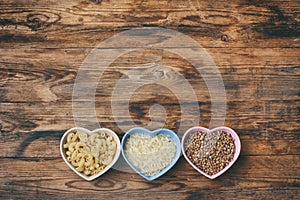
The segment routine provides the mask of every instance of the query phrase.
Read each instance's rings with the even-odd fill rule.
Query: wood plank
[[[299,53],[294,50],[284,53],[282,52],[274,56],[274,63],[269,63],[273,58],[267,59],[265,54],[261,62],[254,65],[245,64],[250,62],[246,57],[241,59],[241,54],[236,55],[237,60],[234,63],[234,56],[230,56],[231,59],[224,66],[217,63],[225,85],[229,97],[233,94],[232,98],[241,99],[244,91],[249,91],[247,99],[252,97],[264,100],[271,100],[284,99],[295,100],[299,99],[297,87],[290,87],[299,85],[299,66],[296,64],[299,59]],[[54,101],[61,96],[61,98],[65,98],[65,94],[70,95],[76,74],[75,69],[78,69],[79,64],[75,67],[69,65],[68,61],[62,61],[62,63],[57,64],[52,61],[46,62],[44,57],[37,59],[35,54],[22,55],[20,52],[15,52],[24,58],[18,59],[20,63],[11,63],[14,53],[5,53],[10,58],[3,57],[4,61],[7,59],[10,64],[5,63],[1,71],[3,78],[0,82],[1,98],[2,101],[24,101],[25,98],[28,101]],[[122,76],[127,75],[127,71],[134,69],[143,62],[149,62],[147,58],[143,60],[145,53],[140,53],[135,58],[137,63],[132,63],[134,61],[133,55],[128,56],[116,61],[119,64],[114,64],[106,70],[102,77],[99,94],[109,95],[114,87],[117,80]],[[192,84],[199,84],[206,87],[200,74],[186,61],[181,58],[181,60],[175,57],[167,55],[161,62],[168,65],[173,69],[183,75]],[[52,59],[61,55],[59,52],[48,55],[47,57]],[[276,59],[286,62],[286,63],[275,65]],[[31,95],[28,90],[37,92],[35,95]],[[56,69],[49,67],[54,64],[58,68]],[[171,60],[177,60],[177,63],[168,62]],[[27,57],[31,57],[30,60],[22,60]],[[18,81],[22,81],[24,84],[20,85]],[[243,60],[244,64],[240,64],[240,60]],[[127,60],[132,64],[129,67]],[[196,91],[197,94],[201,94],[202,92]],[[164,76],[168,77],[167,72]],[[10,67],[15,65],[19,67]],[[33,86],[34,90],[30,90]],[[225,57],[220,55],[220,58]],[[67,65],[62,64],[67,62]],[[197,90],[197,85],[194,89]],[[256,60],[260,59],[250,58]],[[239,90],[242,92],[235,92]],[[263,68],[260,64],[263,64]]]
[[[299,135],[299,128],[296,123],[299,123],[298,111],[297,110],[298,106],[289,101],[284,101],[282,102],[276,102],[260,110],[255,110],[256,106],[251,104],[244,109],[250,112],[246,113],[239,111],[234,110],[236,109],[227,110],[226,117],[226,124],[246,133],[253,133],[254,136],[248,136],[251,137],[259,137],[263,135],[268,135],[268,131],[278,138],[290,137],[294,134]],[[74,126],[72,107],[71,103],[61,102],[59,103],[54,103],[10,104],[1,104],[1,131],[4,133],[16,133],[21,131],[40,130],[64,130]],[[116,126],[114,117],[111,112],[110,107],[110,102],[106,103],[102,101],[101,106],[97,107],[96,113],[102,126],[113,128]],[[149,123],[149,109],[152,104],[148,105],[147,103],[136,104],[132,103],[131,116],[135,119],[142,125]],[[166,126],[167,126],[175,131],[178,127],[180,120],[181,119],[175,116],[180,116],[180,108],[178,104],[170,106],[166,104],[166,108],[168,111]],[[211,116],[210,109],[204,105],[200,105],[200,120],[199,124],[208,127]],[[122,120],[126,120],[126,116],[117,116]],[[157,116],[157,120],[164,120],[163,116]],[[87,120],[89,116],[82,116],[83,122],[85,117]],[[237,106],[244,105],[240,103],[236,103]],[[184,125],[189,127],[189,122]],[[190,116],[192,117],[194,112],[191,112]],[[116,128],[115,127],[115,131],[121,131]],[[164,101],[160,103],[164,106]],[[282,106],[280,107],[282,108],[274,106],[276,105]],[[128,109],[126,106],[122,109]],[[105,107],[109,105],[109,109]],[[53,116],[57,116],[54,120]],[[285,106],[286,103],[290,106]]]
[[[294,1],[273,1],[258,5],[252,2],[246,1],[237,1],[229,2],[225,1],[205,3],[196,1],[190,1],[182,2],[178,0],[171,3],[169,1],[153,2],[121,1],[117,4],[113,2],[104,2],[100,4],[96,4],[90,1],[72,1],[50,4],[56,8],[51,10],[48,3],[41,3],[37,4],[30,1],[17,3],[12,1],[6,1],[1,3],[1,23],[3,32],[0,36],[3,47],[9,47],[12,42],[16,46],[28,46],[28,43],[41,47],[93,47],[96,41],[100,41],[113,35],[114,33],[134,27],[153,26],[159,26],[178,30],[187,33],[191,33],[195,37],[199,36],[197,42],[203,43],[204,47],[215,47],[220,46],[237,47],[274,47],[278,45],[285,47],[299,47],[299,42],[297,38],[300,32],[298,27],[299,19],[299,5]],[[95,34],[95,32],[103,32],[100,34]]]
[[[209,55],[212,56],[216,66],[230,66],[238,68],[244,66],[254,66],[252,67],[264,66],[269,67],[273,65],[280,66],[298,65],[299,57],[300,54],[297,48],[234,48],[230,49],[224,48],[205,48]],[[49,64],[56,64],[60,67],[71,67],[71,69],[78,69],[88,54],[93,49],[81,47],[82,48],[68,49],[29,49],[25,48],[9,49],[1,49],[0,54],[2,58],[1,65],[4,66],[14,64],[19,64],[24,67],[29,67],[30,65],[42,67],[49,67]],[[124,55],[113,63],[112,66],[119,67],[125,67],[123,66],[129,62],[123,62],[127,59],[132,60],[132,65],[152,62],[160,58],[169,63],[174,65],[174,58],[177,58],[181,62],[186,62],[184,59],[175,54],[170,53],[166,51],[162,53],[162,51],[160,50],[143,49],[145,50],[131,52]],[[107,49],[107,51],[112,51],[115,49]],[[97,60],[97,63],[101,63],[101,60]],[[147,55],[147,57],[143,57],[141,56]],[[177,48],[181,50],[181,47]]]
[[[299,156],[280,156],[274,157],[254,156],[246,157],[242,156],[238,161],[226,174],[215,180],[210,180],[202,176],[194,170],[185,170],[191,168],[184,159],[180,159],[179,163],[170,171],[158,180],[151,182],[147,182],[138,175],[133,173],[126,173],[113,169],[101,177],[91,182],[84,181],[73,172],[62,162],[61,158],[55,159],[19,159],[1,158],[0,174],[7,168],[15,166],[7,179],[1,179],[1,193],[5,196],[21,197],[22,191],[26,190],[29,197],[37,198],[40,197],[52,197],[58,193],[65,198],[92,198],[99,197],[99,191],[102,197],[123,199],[132,198],[152,198],[153,192],[161,198],[167,198],[172,197],[181,199],[190,198],[217,198],[222,196],[231,197],[242,197],[247,199],[258,198],[276,193],[276,199],[284,198],[295,198],[299,197],[299,186],[300,176],[295,176],[294,172],[299,170]],[[56,185],[60,185],[59,189]]]

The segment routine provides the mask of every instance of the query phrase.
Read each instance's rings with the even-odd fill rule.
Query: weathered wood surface
[[[271,1],[194,1],[134,1],[130,0],[116,1],[104,1],[99,4],[88,0],[40,1],[0,0],[0,168],[0,199],[18,199],[22,198],[37,199],[62,198],[163,199],[300,199],[300,130],[299,126],[300,102],[300,27],[300,5],[298,1],[277,0]],[[155,26],[173,29],[188,35],[204,47],[214,60],[222,76],[226,90],[227,104],[225,125],[234,128],[240,136],[242,144],[241,156],[235,165],[227,172],[215,180],[211,180],[199,175],[182,157],[172,170],[162,177],[152,182],[147,182],[134,173],[125,173],[112,169],[102,177],[90,182],[84,181],[69,169],[60,157],[59,150],[59,140],[65,130],[74,126],[72,114],[72,97],[73,85],[80,65],[92,49],[102,41],[122,31],[137,27],[150,27]],[[123,133],[117,126],[110,108],[112,91],[118,80],[136,66],[157,61],[170,67],[185,77],[193,87],[197,96],[201,115],[199,125],[208,126],[210,121],[210,97],[204,80],[186,60],[174,54],[153,49],[133,52],[120,57],[106,69],[96,90],[96,112],[101,125],[117,132],[122,137]],[[130,102],[130,113],[133,120],[141,126],[149,124],[149,108],[156,103],[163,105],[167,113],[166,127],[177,132],[180,109],[176,96],[164,87],[152,85],[143,87],[136,91]],[[170,76],[166,71],[163,76]]]

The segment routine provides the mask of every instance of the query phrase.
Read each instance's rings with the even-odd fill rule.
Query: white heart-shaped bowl
[[[141,176],[146,179],[146,180],[151,181],[158,178],[170,170],[175,164],[178,160],[181,154],[180,141],[177,135],[172,131],[168,129],[159,129],[152,131],[150,131],[144,128],[136,127],[138,128],[133,128],[126,132],[127,133],[123,136],[121,146],[122,144],[122,154],[125,160],[131,168]],[[158,173],[152,176],[147,176],[145,175],[132,164],[128,159],[126,155],[125,150],[126,141],[133,133],[148,134],[146,135],[154,136],[160,134],[165,134],[170,136],[174,143],[176,147],[176,152],[174,157],[171,163],[161,171]]]
[[[211,130],[208,129],[203,127],[197,126],[199,127],[193,127],[187,130],[183,136],[182,139],[181,144],[182,152],[184,157],[190,165],[200,173],[210,179],[214,179],[221,175],[229,169],[235,162],[239,156],[241,149],[241,145],[239,137],[235,131],[230,128],[226,127],[218,127]],[[217,173],[212,175],[209,175],[207,174],[192,163],[192,162],[187,156],[185,151],[187,147],[187,141],[191,135],[198,131],[200,132],[209,133],[207,134],[217,131],[223,131],[230,134],[233,138],[234,139],[235,151],[234,156],[230,163],[227,166]]]
[[[103,174],[111,168],[117,161],[120,155],[121,147],[119,138],[116,133],[111,130],[106,128],[102,128],[91,131],[87,129],[79,127],[75,127],[66,131],[62,137],[60,143],[60,152],[63,159],[68,166],[78,175],[84,179],[88,181],[94,180]],[[86,176],[86,175],[80,172],[79,172],[68,162],[66,154],[66,149],[63,148],[63,146],[66,142],[67,138],[67,135],[74,130],[76,130],[84,132],[90,135],[103,131],[114,138],[115,143],[116,141],[117,146],[115,154],[113,159],[111,163],[104,168],[103,170],[96,174],[90,176]]]

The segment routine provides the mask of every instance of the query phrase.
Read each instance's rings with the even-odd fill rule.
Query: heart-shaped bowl
[[[144,128],[138,127],[137,128],[133,128],[126,132],[126,133],[123,137],[121,144],[122,148],[122,154],[125,160],[131,168],[141,176],[146,179],[146,180],[151,181],[158,178],[170,170],[175,164],[178,160],[181,154],[180,140],[179,139],[177,135],[172,131],[168,129],[159,129],[152,131],[150,131]],[[168,135],[174,143],[176,148],[175,156],[172,159],[171,163],[159,172],[151,176],[148,176],[144,174],[135,166],[130,162],[127,156],[125,151],[126,147],[126,142],[131,135],[135,134],[135,133],[148,135],[154,137],[157,135],[163,134],[164,135]]]
[[[106,128],[102,128],[91,131],[87,129],[79,127],[75,127],[66,131],[62,137],[60,143],[60,152],[63,159],[68,166],[78,175],[84,179],[88,181],[94,180],[103,174],[111,168],[117,161],[120,155],[121,149],[120,141],[119,138],[116,133],[111,130]],[[88,176],[83,173],[76,170],[74,166],[67,160],[67,156],[66,154],[67,150],[63,147],[66,143],[68,134],[69,134],[75,131],[80,131],[85,133],[89,136],[103,132],[111,136],[116,143],[116,148],[115,153],[111,162],[103,169],[99,172],[93,175]]]
[[[181,145],[183,155],[189,164],[200,173],[210,179],[214,179],[221,175],[229,169],[235,162],[239,156],[241,149],[241,145],[239,137],[235,131],[230,128],[226,127],[218,127],[211,130],[208,129],[203,127],[197,126],[199,127],[193,127],[187,130],[183,136],[182,138]],[[189,144],[189,140],[196,132],[200,132],[208,134],[218,132],[216,131],[221,131],[230,134],[234,141],[235,150],[234,153],[232,160],[230,161],[228,165],[218,172],[212,175],[210,175],[206,173],[202,170],[197,167],[188,157],[186,153],[186,150]]]

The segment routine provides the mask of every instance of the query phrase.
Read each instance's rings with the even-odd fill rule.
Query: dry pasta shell
[[[116,133],[111,130],[106,128],[102,128],[91,131],[87,129],[79,127],[75,127],[66,131],[62,137],[60,143],[60,152],[63,159],[68,166],[78,175],[84,179],[88,181],[94,180],[109,170],[117,161],[120,155],[121,149],[120,141]],[[69,142],[76,142],[79,138],[74,137],[73,133],[77,131],[87,135],[87,137],[84,136],[84,140],[88,141],[88,139],[92,136],[91,141],[99,138],[91,135],[99,134],[99,137],[103,137],[106,134],[108,138],[113,139],[116,145],[115,152],[109,163],[105,163],[108,165],[99,166],[92,161],[89,156],[81,157],[86,160],[84,165],[80,166],[82,161],[78,162],[78,166],[73,166],[70,159],[71,155],[67,155],[69,145],[65,145],[68,139]],[[86,147],[85,148],[82,144],[77,144],[77,148],[85,149],[83,152],[90,149]],[[75,151],[76,145],[72,144],[71,146],[73,151]],[[97,167],[96,171],[93,173],[91,173],[90,169],[93,169]],[[92,166],[85,169],[84,167],[88,164]],[[107,153],[110,155],[110,152],[104,152]],[[109,148],[107,151],[111,151]],[[73,152],[68,152],[69,154]]]

